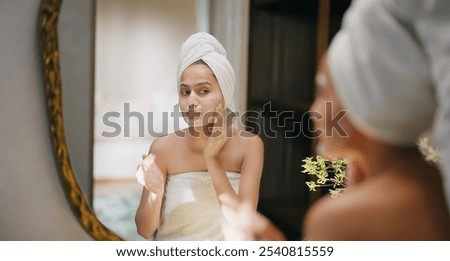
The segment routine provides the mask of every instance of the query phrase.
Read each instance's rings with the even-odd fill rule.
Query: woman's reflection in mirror
[[[212,35],[205,33],[198,33],[189,37],[181,47],[177,78],[178,86],[179,108],[189,127],[156,139],[152,144],[148,155],[144,155],[137,173],[137,179],[143,186],[142,196],[135,217],[138,233],[146,239],[153,238],[157,240],[226,240],[223,229],[229,221],[222,210],[223,198],[229,198],[237,202],[244,202],[252,211],[256,211],[259,193],[259,188],[263,165],[264,147],[262,140],[257,135],[234,128],[232,122],[227,120],[227,115],[236,111],[233,101],[235,78],[233,69],[226,57],[226,53],[222,45]]]

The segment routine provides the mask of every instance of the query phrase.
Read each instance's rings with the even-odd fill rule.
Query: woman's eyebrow
[[[194,85],[195,86],[208,85],[212,86],[212,85],[209,81],[205,81],[203,82],[199,82]],[[183,82],[181,82],[180,85],[180,87],[189,87],[191,86]]]
[[[200,82],[196,84],[196,86],[207,85],[213,86],[212,85],[210,82],[206,81],[202,82]]]
[[[180,87],[189,87],[189,85],[185,84],[187,83],[181,82],[180,85]]]
[[[208,81],[202,81],[204,82],[199,82],[194,85],[194,87],[205,86],[203,85],[208,85],[212,87],[213,85]],[[180,83],[180,88],[193,88],[190,85],[183,82]]]

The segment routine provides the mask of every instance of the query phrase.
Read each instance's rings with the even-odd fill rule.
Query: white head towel
[[[345,107],[350,110],[350,114],[360,127],[380,139],[394,143],[413,144],[419,133],[430,127],[433,120],[433,134],[441,155],[440,162],[448,205],[450,210],[450,64],[450,1],[446,0],[364,0],[353,1],[351,9],[346,14],[342,30],[332,43],[329,55],[330,70],[339,96]],[[438,108],[433,116],[435,106]]]
[[[236,112],[234,103],[235,73],[230,63],[226,57],[226,52],[224,48],[215,37],[207,33],[201,32],[191,36],[182,44],[178,68],[177,78],[178,88],[180,87],[180,82],[181,76],[185,69],[193,63],[199,60],[203,60],[210,68],[214,74],[220,86],[225,102],[225,109],[228,109],[233,112]]]
[[[348,110],[350,119],[355,126],[372,137],[387,143],[403,146],[411,146],[415,144],[420,134],[432,127],[435,106],[434,91],[430,79],[427,61],[424,54],[412,33],[408,32],[402,23],[386,7],[378,1],[356,1],[345,15],[342,29],[334,38],[329,50],[328,59],[331,76],[335,86],[337,94],[344,108]]]

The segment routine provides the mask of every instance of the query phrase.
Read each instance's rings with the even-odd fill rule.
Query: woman
[[[318,136],[316,152],[325,158],[334,159],[348,158],[350,163],[347,172],[348,176],[346,190],[343,195],[335,199],[328,197],[321,199],[308,210],[303,225],[303,237],[308,240],[450,240],[450,223],[449,210],[446,204],[443,186],[448,185],[449,147],[449,66],[449,34],[442,34],[450,28],[449,16],[450,2],[443,0],[429,1],[361,0],[354,1],[344,17],[343,26],[334,38],[328,51],[328,56],[323,59],[316,78],[316,97],[311,109],[315,113],[313,118]],[[419,152],[416,143],[421,134],[432,128],[443,155],[440,164],[443,168],[441,173],[431,164],[425,161]],[[257,238],[267,237],[269,231],[277,231],[266,222],[266,226],[242,226],[237,228]],[[446,185],[442,180],[447,178]],[[235,214],[242,212],[236,209]],[[344,109],[345,117],[341,116]]]
[[[342,136],[332,132],[332,126],[327,126],[326,120],[315,120],[316,127],[326,130],[333,135],[324,135],[319,136],[318,153],[329,158],[350,158],[347,189],[341,198],[321,200],[309,210],[304,222],[304,235],[306,239],[319,240],[450,240],[450,218],[446,203],[441,174],[435,166],[425,161],[416,144],[421,134],[432,128],[439,128],[441,112],[436,109],[437,94],[442,93],[441,88],[448,83],[440,72],[449,63],[445,56],[449,43],[442,34],[441,26],[448,24],[449,1],[355,1],[345,15],[342,28],[335,37],[319,69],[317,85],[317,96],[311,110],[320,112],[330,120],[342,110],[347,110],[347,115],[339,123],[347,134]],[[326,101],[332,101],[332,110],[327,112],[325,106]],[[433,119],[437,119],[438,125],[433,125]],[[438,141],[449,140],[442,136]]]
[[[149,154],[142,162],[137,174],[139,182],[144,185],[141,200],[136,215],[137,232],[146,239],[150,238],[156,233],[155,240],[224,240],[222,229],[223,215],[220,207],[222,203],[221,198],[230,197],[239,202],[249,202],[252,208],[256,209],[263,163],[263,142],[258,136],[233,128],[229,117],[233,111],[234,72],[226,57],[225,49],[214,37],[206,33],[197,33],[188,38],[182,46],[178,70],[179,106],[184,118],[188,124],[187,128],[157,139],[152,143]]]
[[[316,120],[315,124],[317,128],[326,131],[319,137],[318,154],[328,158],[348,158],[350,163],[347,173],[348,177],[345,194],[335,199],[325,198],[313,205],[306,215],[304,225],[304,237],[308,240],[450,240],[450,219],[446,205],[441,177],[437,169],[423,158],[413,142],[410,146],[394,144],[374,135],[364,129],[361,125],[355,126],[354,115],[359,113],[349,110],[349,117],[344,117],[339,123],[347,134],[343,136],[334,133],[328,136],[324,134],[333,126],[326,126],[326,119]],[[330,72],[329,72],[326,57],[319,70],[318,79],[317,96],[311,110],[326,115],[326,102],[332,102],[332,113],[325,117],[332,117],[344,109],[340,100],[337,96]]]
[[[381,134],[374,134],[365,124],[369,121],[364,117],[359,118],[362,123],[358,124],[355,118],[361,116],[360,111],[349,110],[347,115],[338,122],[339,126],[328,125],[347,107],[343,107],[338,91],[345,96],[346,85],[335,85],[329,70],[327,56],[322,61],[316,79],[316,98],[310,110],[323,117],[313,117],[317,133],[321,132],[317,146],[317,153],[326,158],[333,159],[347,158],[349,162],[345,192],[337,198],[324,197],[312,206],[306,214],[303,225],[303,236],[305,240],[321,240],[325,241],[346,240],[356,241],[361,240],[450,240],[450,218],[445,199],[442,180],[439,171],[430,162],[426,162],[413,141],[408,145],[399,145],[383,139]],[[234,219],[239,218],[240,222],[233,222],[230,229],[242,239],[283,240],[281,232],[265,218],[255,212],[245,211],[244,205],[229,199],[224,207]],[[385,124],[385,130],[394,135],[396,128]],[[333,131],[338,126],[345,134]],[[381,112],[374,110],[369,114],[376,114]]]

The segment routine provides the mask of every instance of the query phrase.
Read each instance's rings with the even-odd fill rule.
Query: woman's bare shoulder
[[[346,240],[346,234],[349,233],[353,234],[351,228],[355,225],[353,220],[356,214],[357,216],[356,206],[350,204],[349,199],[344,196],[340,198],[333,199],[328,196],[325,196],[313,204],[308,210],[305,216],[303,224],[303,233],[305,240]]]
[[[171,151],[174,147],[182,141],[183,135],[185,135],[184,131],[181,130],[176,132],[170,133],[166,135],[158,137],[153,141],[150,147],[150,153],[158,154],[164,154]]]
[[[168,173],[168,167],[174,154],[174,148],[180,148],[180,142],[182,142],[181,134],[176,132],[177,133],[171,133],[167,135],[156,138],[152,143],[150,147],[149,152],[155,155],[157,164],[160,168],[163,173]]]
[[[304,229],[306,239],[318,240],[399,240],[418,239],[422,236],[427,236],[426,233],[418,233],[416,225],[425,218],[422,213],[426,213],[426,206],[421,198],[422,193],[413,187],[406,184],[400,184],[389,178],[381,178],[375,180],[367,181],[336,199],[329,198],[320,200],[309,209],[304,221]],[[410,232],[417,231],[416,235]]]
[[[351,188],[351,190],[336,198],[332,198],[329,196],[325,196],[314,204],[308,211],[304,220],[304,231],[305,239],[314,240],[360,240],[363,236],[367,236],[367,232],[365,229],[370,223],[368,219],[375,214],[377,210],[371,207],[372,196],[369,190]]]
[[[233,136],[237,142],[241,145],[255,147],[259,147],[263,148],[264,146],[262,139],[257,135],[248,131],[243,130],[233,129]]]

